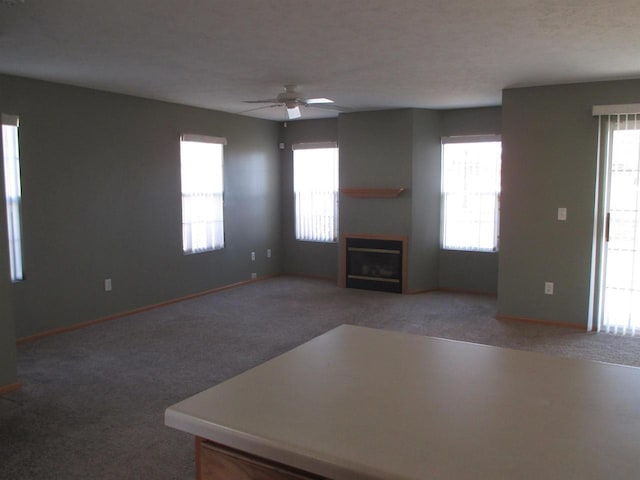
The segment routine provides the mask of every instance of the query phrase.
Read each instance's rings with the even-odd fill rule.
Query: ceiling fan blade
[[[277,107],[281,107],[283,105],[281,104],[273,104],[271,105],[267,105],[254,108],[253,108],[239,112],[236,113],[241,114],[252,112],[258,110],[269,108]]]
[[[255,100],[243,101],[243,103],[280,103],[280,100],[276,99],[264,99],[262,100]]]
[[[307,105],[328,104],[332,104],[335,102],[332,100],[327,98],[321,97],[319,98],[313,98],[307,99],[303,102],[307,104]]]
[[[289,120],[291,120],[296,119],[301,117],[301,113],[299,108],[296,104],[296,106],[292,108],[287,107],[287,115]]]

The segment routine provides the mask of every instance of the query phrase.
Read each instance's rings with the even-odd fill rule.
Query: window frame
[[[181,194],[181,213],[182,251],[184,255],[190,255],[215,251],[224,249],[226,244],[224,220],[224,165],[225,161],[224,148],[227,144],[226,138],[194,134],[183,134],[180,138],[180,172]],[[219,171],[219,178],[214,177],[206,187],[197,193],[192,185],[185,185],[186,180],[185,169],[190,167],[185,164],[190,161],[193,163],[194,159],[185,159],[185,152],[189,147],[187,143],[201,144],[201,149],[206,149],[205,145],[214,145],[219,146],[219,158],[217,151],[211,160],[215,162],[219,161],[219,165],[206,166],[213,172]],[[196,222],[192,218],[187,221],[187,202],[184,200],[195,196],[205,196],[205,198],[201,198],[201,204],[207,202],[207,196],[214,196],[208,200],[217,213],[207,217],[198,223],[213,224],[203,227],[210,229],[204,232],[206,240],[203,246],[194,246],[193,237],[193,227]],[[196,176],[198,180],[202,180],[202,176],[191,172],[191,183]],[[220,231],[216,231],[216,225],[219,225]],[[201,161],[204,159],[200,158],[194,161]],[[220,197],[218,202],[216,196]],[[197,244],[202,245],[202,241]]]
[[[337,243],[339,235],[338,231],[339,227],[339,148],[337,142],[333,141],[321,142],[297,143],[292,145],[292,185],[294,217],[294,237],[296,241],[322,243]],[[301,232],[305,227],[299,224],[301,218],[299,200],[298,194],[300,193],[296,186],[297,182],[296,169],[296,152],[300,151],[317,150],[322,149],[333,149],[334,153],[330,160],[335,162],[332,166],[332,172],[335,184],[332,187],[331,195],[333,196],[331,208],[328,204],[325,207],[326,211],[332,210],[331,217],[331,226],[329,230],[331,238],[316,231],[306,235]],[[326,190],[324,194],[329,193]]]
[[[471,136],[460,136],[442,137],[441,144],[441,211],[440,234],[440,246],[441,250],[468,252],[491,253],[499,252],[500,203],[501,191],[502,157],[502,142],[501,135],[473,135]],[[500,152],[497,159],[497,182],[495,189],[479,190],[474,195],[486,195],[491,194],[494,202],[493,221],[493,245],[490,247],[481,246],[479,241],[470,246],[470,242],[466,240],[466,245],[455,245],[446,243],[447,231],[447,197],[455,193],[445,190],[446,177],[446,155],[447,145],[456,144],[460,144],[473,145],[483,143],[500,143]],[[473,194],[464,190],[462,194],[466,197]],[[478,224],[483,223],[479,219]],[[480,233],[479,227],[477,232]]]
[[[3,188],[7,229],[8,251],[9,255],[10,279],[13,284],[24,280],[24,252],[22,223],[22,197],[19,137],[19,115],[1,114],[2,136]],[[7,158],[9,152],[7,138],[10,134],[14,149],[12,158]],[[15,128],[15,133],[8,134],[6,127]]]

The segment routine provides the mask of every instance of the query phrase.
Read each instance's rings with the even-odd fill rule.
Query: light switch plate
[[[565,207],[561,207],[559,208],[558,209],[558,217],[557,217],[559,221],[566,221],[567,219],[567,208]]]
[[[553,295],[554,293],[554,283],[552,282],[545,282],[544,289],[544,293],[547,295]]]

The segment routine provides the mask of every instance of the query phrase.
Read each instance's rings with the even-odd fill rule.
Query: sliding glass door
[[[633,334],[640,333],[640,114],[615,114],[601,118],[601,138],[603,142],[602,154],[605,161],[605,182],[602,199],[604,207],[603,244],[600,269],[600,300],[598,324],[599,330],[625,334]]]

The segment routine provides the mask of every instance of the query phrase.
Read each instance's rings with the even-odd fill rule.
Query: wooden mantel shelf
[[[340,192],[348,196],[355,198],[394,198],[399,196],[405,189],[404,187],[394,188],[351,188],[341,187]]]

